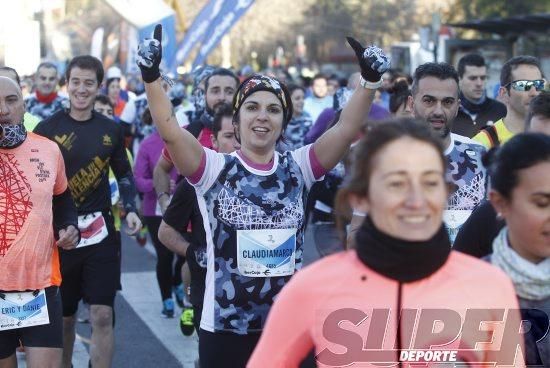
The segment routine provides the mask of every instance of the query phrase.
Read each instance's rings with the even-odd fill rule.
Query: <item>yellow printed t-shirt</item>
[[[499,119],[494,125],[499,141],[500,146],[509,140],[515,134],[508,130],[504,123],[503,119]],[[473,139],[482,144],[488,149],[493,147],[492,140],[491,140],[488,132],[483,129],[478,134],[473,137]]]
[[[52,141],[29,132],[25,142],[15,149],[0,149],[0,173],[2,180],[0,187],[0,266],[1,273],[0,282],[0,290],[13,291],[34,290],[61,284],[61,278],[58,253],[54,237],[52,203],[53,195],[62,194],[67,188],[64,162],[58,146]]]

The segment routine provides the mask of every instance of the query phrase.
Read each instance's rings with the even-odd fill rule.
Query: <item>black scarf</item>
[[[486,97],[485,93],[482,98],[476,103],[477,102],[472,102],[465,97],[461,91],[459,94],[459,96],[462,108],[471,114],[477,114],[484,110],[486,107],[490,102],[490,100]]]
[[[436,272],[446,262],[451,250],[451,246],[446,229],[443,225],[431,239],[424,241],[408,241],[392,237],[377,229],[368,215],[356,235],[357,253],[360,260],[367,266],[382,275],[400,282],[413,282],[427,277]]]
[[[186,128],[197,140],[201,132],[205,127],[212,130],[213,126],[213,116],[209,113],[207,109],[205,109],[197,120],[192,120],[190,124]]]
[[[212,111],[207,107],[203,112],[203,113],[200,118],[200,121],[203,126],[211,130],[212,130],[213,126],[214,115]]]

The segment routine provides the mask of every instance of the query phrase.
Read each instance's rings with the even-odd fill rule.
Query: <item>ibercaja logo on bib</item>
[[[541,346],[548,343],[550,323],[550,309],[531,309],[527,310],[509,309],[469,309],[465,310],[439,309],[402,309],[398,316],[393,309],[372,309],[367,311],[354,308],[341,308],[343,309],[317,311],[315,318],[322,331],[316,331],[317,336],[322,335],[321,344],[318,344],[316,358],[320,365],[330,367],[361,366],[392,367],[398,366],[409,367],[512,367],[525,366],[526,349],[524,341],[528,341],[537,346],[536,352],[530,351],[530,358],[540,362],[540,367],[545,366],[541,358]],[[527,316],[523,321],[521,315]]]

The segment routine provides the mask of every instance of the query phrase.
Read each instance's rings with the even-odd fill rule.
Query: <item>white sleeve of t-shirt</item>
[[[194,184],[190,182],[191,185],[194,186],[198,194],[203,195],[210,189],[218,177],[225,165],[225,155],[204,147],[205,157],[205,166],[201,176],[199,180]]]
[[[322,175],[319,179],[315,179],[315,177],[312,168],[312,163],[310,157],[310,149],[313,149],[313,145],[309,144],[295,150],[291,152],[292,157],[296,162],[300,168],[305,181],[306,186],[309,190],[316,181],[324,179]]]

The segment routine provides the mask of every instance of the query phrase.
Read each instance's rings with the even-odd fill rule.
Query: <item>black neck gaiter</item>
[[[472,102],[469,100],[460,92],[459,95],[460,101],[462,106],[465,110],[471,114],[477,114],[484,110],[486,108],[486,104],[490,101],[489,100],[488,101],[485,93],[482,98],[476,102]]]
[[[431,239],[424,241],[408,241],[392,237],[377,229],[368,215],[356,235],[357,253],[359,258],[365,265],[384,276],[403,283],[416,281],[429,276],[437,271],[446,262],[451,250],[451,246],[446,229],[443,225]]]
[[[21,145],[25,140],[27,136],[27,132],[23,124],[24,123],[14,125],[12,124],[0,124],[0,129],[2,130],[0,136],[0,148],[9,149],[13,149]]]
[[[212,130],[213,126],[214,114],[213,110],[212,112],[207,106],[200,117],[200,120],[203,126],[211,130]]]

